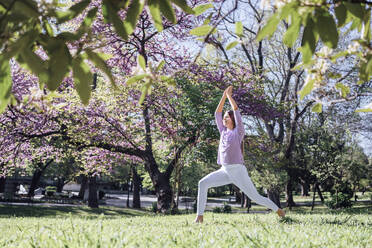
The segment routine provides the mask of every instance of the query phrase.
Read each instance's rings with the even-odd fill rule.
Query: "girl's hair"
[[[233,110],[229,110],[228,112],[229,116],[233,123],[233,128],[235,128],[236,127],[234,114]],[[244,137],[243,140],[241,143],[241,153],[242,151],[243,158],[244,160]]]

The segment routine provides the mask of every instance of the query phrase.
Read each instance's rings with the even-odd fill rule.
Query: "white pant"
[[[233,164],[231,165],[224,165],[218,170],[209,174],[203,178],[199,182],[198,194],[197,207],[197,215],[203,215],[207,199],[207,192],[209,188],[221,186],[233,183],[238,187],[252,200],[259,204],[271,209],[276,212],[278,210],[278,206],[269,199],[260,195],[259,195],[248,174],[247,170],[245,166],[240,164]]]

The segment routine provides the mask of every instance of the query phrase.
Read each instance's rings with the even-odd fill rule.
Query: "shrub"
[[[47,186],[45,189],[47,196],[53,196],[56,191],[57,188],[54,186]]]
[[[226,203],[224,203],[223,210],[222,208],[223,213],[231,213],[232,211],[232,209],[230,205]]]
[[[331,200],[327,201],[326,204],[329,208],[334,209],[344,208],[348,208],[352,206],[352,201],[350,200],[351,198],[348,194],[342,193],[337,193],[339,194],[335,194],[331,195]]]
[[[215,208],[214,207],[212,211],[214,212],[212,213],[222,213],[222,208],[220,207],[216,207]]]
[[[326,202],[326,204],[329,208],[333,209],[344,208],[348,208],[352,206],[352,202],[351,199],[353,195],[353,191],[352,190],[347,183],[342,183],[344,184],[339,185],[337,194],[335,193],[331,194],[330,200]]]
[[[151,211],[155,213],[159,212],[158,211],[157,204],[157,202],[153,202],[152,205]]]

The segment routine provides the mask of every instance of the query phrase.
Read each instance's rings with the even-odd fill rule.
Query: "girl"
[[[244,129],[240,113],[237,105],[232,96],[232,86],[229,86],[224,92],[215,113],[216,122],[220,135],[220,141],[218,151],[218,156],[217,163],[222,165],[220,169],[206,176],[199,181],[197,208],[197,216],[194,222],[203,223],[203,215],[207,198],[207,192],[210,187],[216,187],[232,183],[238,187],[251,199],[257,203],[273,210],[281,217],[285,217],[285,212],[279,208],[269,199],[259,195],[249,176],[243,160],[242,143],[244,136]],[[227,97],[233,110],[227,111],[222,119],[222,110]]]

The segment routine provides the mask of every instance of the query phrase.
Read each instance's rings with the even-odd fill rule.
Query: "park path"
[[[106,194],[104,200],[106,206],[126,207],[127,199],[127,194]],[[209,197],[206,208],[207,210],[211,210],[216,207],[220,207],[224,205],[222,204],[225,202],[233,207],[240,207],[240,204],[236,204],[234,197],[213,198]],[[0,202],[0,204],[12,205],[33,206],[72,206],[70,207],[86,206],[86,204],[71,204],[49,203],[33,203],[11,202]],[[156,195],[149,195],[145,194],[141,196],[141,208],[151,208],[153,203],[157,201]],[[183,210],[188,209],[192,211],[193,207],[193,198],[180,196],[179,209]],[[299,206],[311,206],[311,202],[295,202]],[[268,213],[271,211],[259,210],[251,210],[250,213]],[[130,206],[132,203],[132,194],[129,195]],[[322,203],[317,201],[314,204],[319,205]],[[235,212],[247,212],[243,210],[239,211],[232,211]]]

